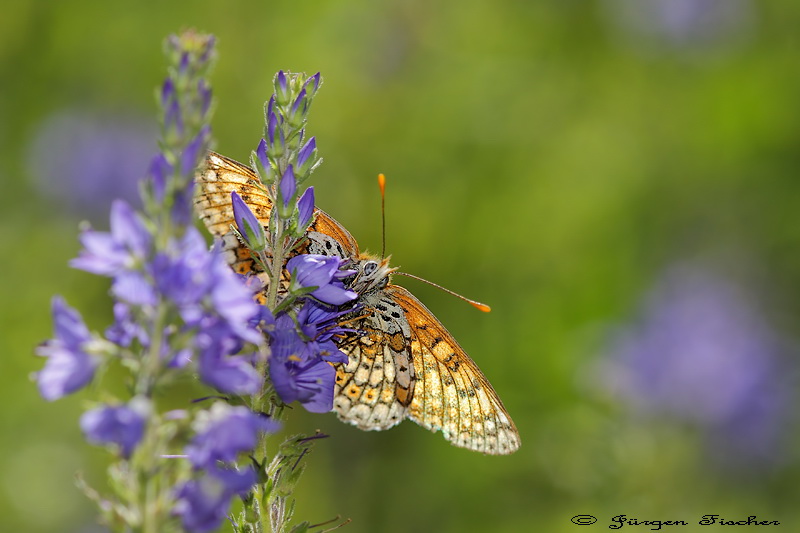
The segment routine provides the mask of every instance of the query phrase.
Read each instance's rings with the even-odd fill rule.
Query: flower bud
[[[259,252],[267,249],[267,238],[263,227],[249,207],[238,194],[234,190],[231,194],[234,217],[238,231],[248,247],[253,250]]]
[[[282,107],[288,104],[291,98],[291,93],[289,89],[287,78],[284,72],[281,70],[276,74],[274,82],[276,101],[278,106]]]

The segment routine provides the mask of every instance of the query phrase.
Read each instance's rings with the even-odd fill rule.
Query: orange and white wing
[[[411,351],[415,373],[415,380],[412,400],[408,408],[408,418],[431,431],[442,431],[445,438],[455,445],[488,454],[510,454],[520,447],[519,433],[499,397],[485,376],[436,317],[415,297],[405,288],[390,284],[386,289],[386,294],[402,308],[411,333]]]
[[[402,333],[399,322],[393,320],[390,325],[396,328],[395,333],[388,332],[383,319],[378,315],[373,315],[361,321],[358,326],[359,332],[340,344],[340,349],[348,355],[348,363],[335,365],[336,377],[333,408],[341,421],[354,425],[363,430],[384,430],[392,427],[406,418],[408,407],[414,391],[414,368],[412,364],[408,337]]]

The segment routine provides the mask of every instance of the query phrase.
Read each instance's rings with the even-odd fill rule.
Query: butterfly
[[[386,430],[407,418],[432,431],[440,431],[451,444],[487,454],[510,454],[520,447],[520,436],[502,402],[485,376],[436,317],[408,290],[392,283],[388,260],[360,252],[357,242],[345,228],[322,210],[315,209],[315,218],[308,230],[305,252],[339,257],[348,260],[357,273],[349,288],[357,293],[358,310],[347,324],[353,331],[339,340],[339,348],[348,355],[348,363],[336,363],[334,410],[340,419],[363,430]],[[272,204],[258,176],[250,167],[210,151],[204,168],[197,176],[196,210],[211,234],[222,239],[227,261],[238,273],[256,275],[268,284],[268,278],[231,230],[234,220],[231,193],[236,191],[264,226],[268,226]]]

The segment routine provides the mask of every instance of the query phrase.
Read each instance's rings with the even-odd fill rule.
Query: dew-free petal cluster
[[[317,287],[310,293],[313,297],[323,302],[334,305],[342,305],[357,298],[359,294],[345,288],[341,278],[352,273],[351,271],[340,271],[341,259],[337,257],[306,254],[302,254],[294,257],[287,262],[286,268],[292,275],[294,281],[304,288]]]
[[[55,326],[55,337],[40,345],[36,350],[36,354],[48,358],[44,368],[36,376],[41,395],[48,400],[55,400],[83,388],[92,380],[99,362],[97,358],[87,352],[87,346],[93,339],[79,313],[67,305],[61,297],[54,297],[52,303],[52,310]]]
[[[150,411],[149,402],[142,398],[134,398],[128,405],[110,406],[99,407],[88,411],[83,414],[80,421],[80,426],[87,440],[95,444],[110,444],[117,445],[124,457],[129,458],[143,437],[147,418]]]

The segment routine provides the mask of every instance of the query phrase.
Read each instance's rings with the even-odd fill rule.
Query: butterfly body
[[[520,447],[519,435],[500,399],[481,371],[433,314],[405,288],[391,283],[392,270],[387,260],[361,253],[355,240],[345,228],[321,210],[316,210],[315,219],[306,235],[305,252],[324,255],[335,255],[349,262],[348,268],[356,271],[352,279],[345,280],[349,289],[358,293],[353,312],[341,318],[355,332],[340,340],[339,348],[348,355],[348,362],[336,364],[334,409],[341,420],[365,430],[385,430],[408,418],[431,431],[441,431],[447,440],[456,445],[489,454],[508,454]],[[268,279],[229,229],[234,220],[230,197],[232,191],[239,193],[264,226],[268,225],[271,203],[256,174],[246,166],[214,153],[209,153],[206,170],[196,178],[200,186],[195,202],[198,212],[211,233],[222,238],[224,251],[230,264],[237,272],[256,275],[266,284]]]

